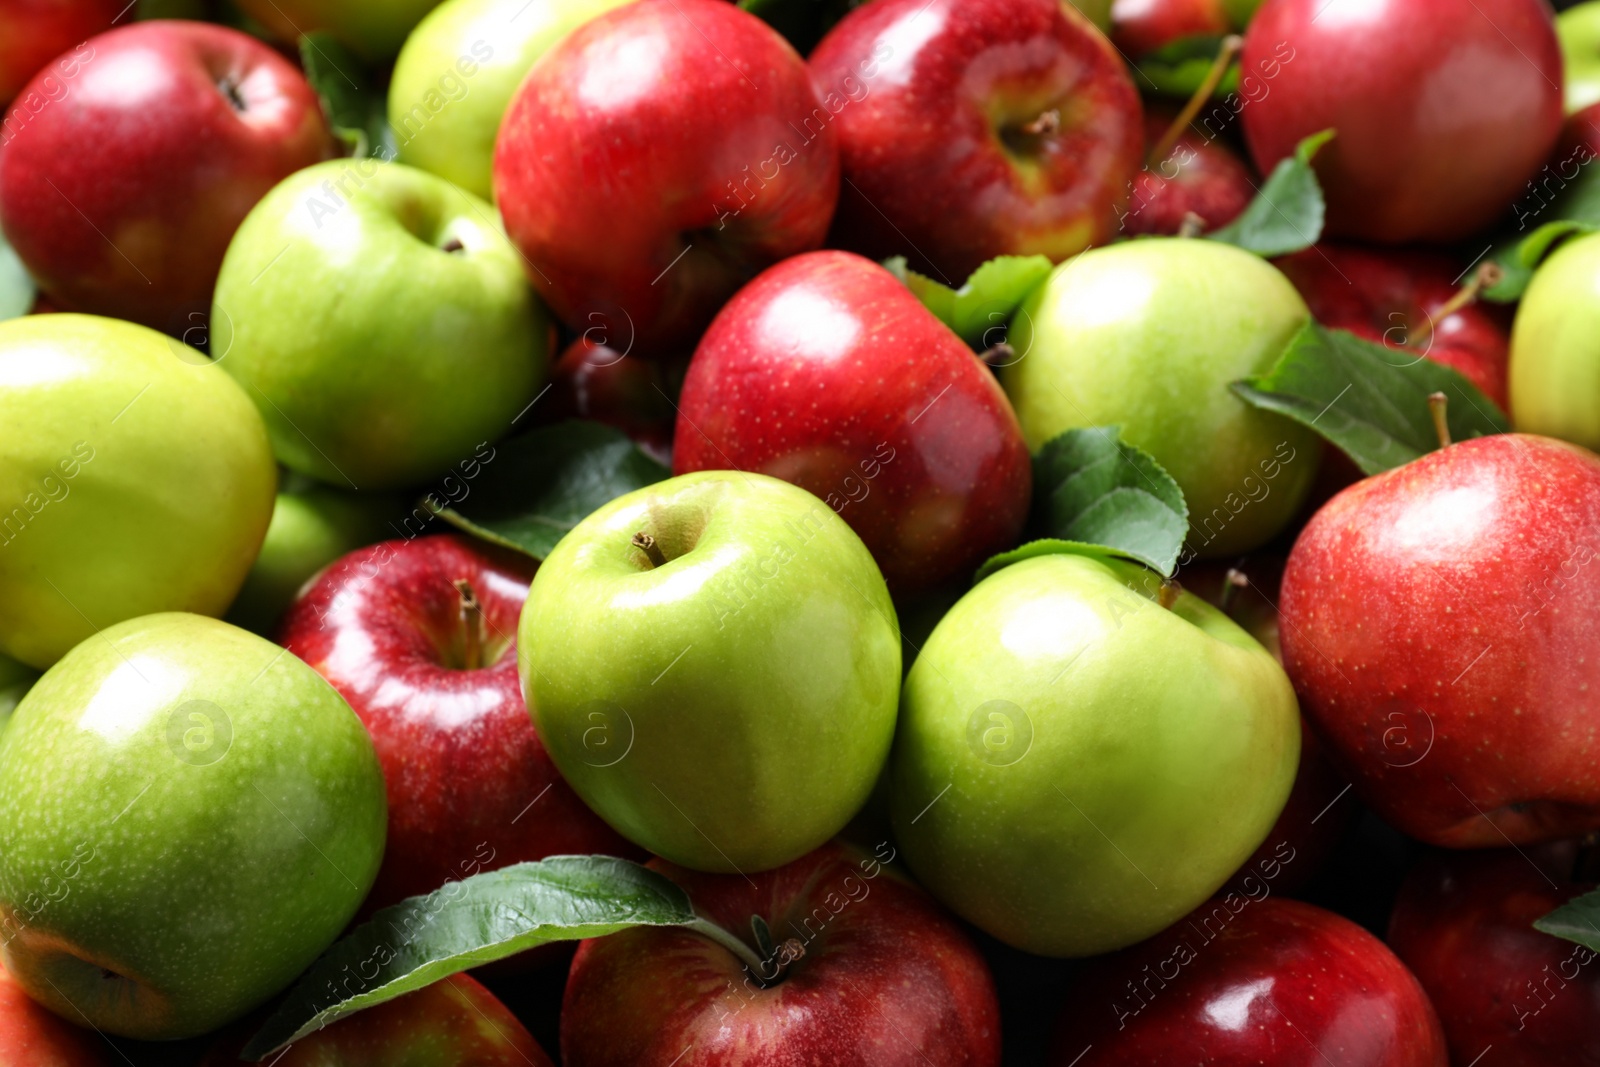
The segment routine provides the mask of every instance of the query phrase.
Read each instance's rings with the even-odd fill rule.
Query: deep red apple
[[[1318,153],[1314,164],[1328,200],[1327,233],[1391,244],[1454,241],[1484,228],[1511,205],[1554,146],[1562,125],[1562,63],[1550,9],[1545,0],[1363,0],[1357,3],[1316,0],[1265,0],[1249,25],[1242,60],[1247,70],[1266,62],[1279,68],[1264,94],[1241,109],[1242,127],[1258,170],[1267,174],[1304,137],[1332,127],[1338,135]]]
[[[1138,94],[1121,60],[1099,32],[1071,5],[1053,0],[876,0],[852,10],[829,32],[809,58],[817,86],[833,100],[845,185],[829,243],[876,258],[905,254],[913,268],[956,286],[986,260],[1000,254],[1044,254],[1058,261],[1113,236],[1129,182],[1142,160],[1143,143]]]
[[[1425,842],[1450,847],[1490,847],[1578,835],[1600,827],[1600,691],[1593,674],[1600,657],[1600,564],[1593,541],[1600,526],[1600,457],[1575,446],[1531,435],[1505,434],[1466,440],[1356,484],[1334,497],[1304,528],[1288,559],[1281,600],[1284,662],[1307,714],[1363,800],[1394,827]]]
[[[651,865],[685,888],[698,913],[753,945],[752,916],[760,916],[769,927],[777,952],[763,960],[763,985],[729,949],[700,934],[674,928],[641,927],[581,944],[572,964],[561,1014],[561,1047],[567,1067],[998,1067],[1001,1043],[999,1012],[993,981],[981,956],[960,927],[919,890],[884,865],[894,854],[886,844],[871,854],[832,843],[786,866],[749,877],[689,872],[656,859]]]
[[[1152,161],[1132,178],[1132,189],[1120,226],[1128,235],[1177,235],[1191,215],[1200,219],[1206,232],[1231,223],[1253,200],[1257,186],[1250,169],[1228,145],[1193,128],[1191,124],[1178,135],[1160,161]],[[1168,136],[1177,111],[1169,106],[1153,105],[1145,113],[1145,136],[1152,151]]]
[[[1223,35],[1231,31],[1232,24],[1221,0],[1113,0],[1111,7],[1111,41],[1121,53],[1131,61],[1186,37]]]
[[[43,291],[64,309],[120,317],[178,334],[194,324],[185,317],[208,314],[215,280],[229,240],[249,209],[281,179],[331,153],[330,135],[314,91],[296,68],[262,42],[231,29],[196,22],[160,21],[130,25],[89,40],[94,55],[66,85],[65,95],[26,120],[0,154],[0,226]],[[53,75],[47,70],[23,94],[24,99]]]
[[[112,1059],[107,1042],[92,1031],[72,1025],[33,1001],[5,970],[0,969],[0,1064],[31,1067],[110,1067]]]
[[[1532,923],[1577,895],[1594,889],[1593,875],[1574,871],[1582,852],[1569,842],[1526,850],[1432,854],[1412,870],[1395,905],[1388,933],[1389,944],[1414,972],[1439,1012],[1454,1062],[1485,1067],[1587,1067],[1600,1062],[1600,968],[1593,950],[1536,930]]]
[[[320,672],[348,701],[372,736],[388,786],[389,822],[386,855],[366,908],[380,907],[484,870],[558,854],[591,853],[637,856],[637,851],[584,806],[560,776],[534,731],[518,681],[514,639],[534,567],[533,561],[457,535],[433,535],[409,541],[388,541],[351,553],[330,566],[285,613],[280,643]]]
[[[597,421],[622,431],[652,457],[669,466],[675,413],[668,370],[682,367],[681,359],[676,361],[641,358],[581,335],[568,346],[552,369],[550,397],[541,406],[543,421],[552,422],[572,418]]]
[[[1131,949],[1090,962],[1070,989],[1055,1038],[1051,1067],[1172,1067],[1182,1064],[1252,1067],[1447,1067],[1445,1042],[1437,1017],[1417,981],[1381,941],[1345,918],[1304,903],[1272,897],[1213,900],[1166,931]]]
[[[796,52],[768,24],[722,0],[641,0],[587,22],[542,57],[517,92],[500,128],[494,159],[494,188],[508,233],[530,263],[530,279],[558,315],[576,331],[602,326],[609,344],[643,355],[692,343],[715,312],[743,281],[770,263],[821,245],[838,197],[839,169],[833,117]]]
[[[989,555],[1013,545],[1027,516],[1031,486],[1030,458],[1012,407],[988,368],[895,277],[879,265],[846,252],[826,251],[795,257],[765,272],[730,301],[707,332],[692,359],[679,403],[673,472],[728,468],[765,473],[801,486],[825,501],[861,536],[896,594],[931,588],[958,575],[966,577]]]
[[[40,107],[64,91],[61,87],[75,76],[82,63],[92,60],[93,49],[80,50],[73,56],[74,47],[107,30],[128,10],[128,0],[0,0],[0,108],[10,103],[30,80],[51,65],[55,83],[41,83]],[[3,135],[7,141],[11,132],[8,126]]]

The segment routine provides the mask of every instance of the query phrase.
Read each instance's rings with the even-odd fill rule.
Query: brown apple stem
[[[1469,281],[1464,285],[1447,301],[1428,317],[1427,321],[1407,343],[1413,346],[1424,345],[1431,337],[1438,323],[1476,302],[1484,289],[1493,287],[1503,279],[1505,271],[1496,263],[1487,260],[1478,267]]]
[[[728,950],[739,959],[752,978],[761,984],[773,977],[764,973],[764,965],[759,955],[746,943],[722,927],[702,917],[697,917],[685,924],[684,928],[702,935]]]
[[[1175,604],[1181,591],[1181,586],[1175,580],[1167,579],[1162,582],[1157,597],[1157,602],[1162,609],[1171,610]]]
[[[1190,211],[1185,213],[1176,236],[1181,238],[1190,239],[1200,236],[1204,231],[1206,224],[1206,220],[1195,212]]]
[[[1453,443],[1447,421],[1448,400],[1445,394],[1441,392],[1435,392],[1429,395],[1427,401],[1434,426],[1441,448],[1447,448]]]
[[[978,359],[987,365],[992,367],[1008,365],[1015,357],[1015,349],[1007,343],[1001,342],[991,346],[983,352],[978,354]]]
[[[482,668],[483,644],[483,613],[481,605],[467,579],[456,579],[453,583],[458,593],[459,601],[459,615],[465,633],[464,669],[475,670]]]
[[[668,562],[654,538],[647,533],[641,531],[635,534],[631,540],[631,545],[644,553],[649,560],[652,567],[662,567]]]
[[[1020,127],[1020,132],[1032,136],[1038,136],[1056,133],[1060,128],[1060,113],[1058,109],[1051,108],[1044,111],[1032,121]]]
[[[1196,91],[1161,137],[1151,149],[1147,157],[1147,166],[1156,166],[1166,159],[1189,125],[1211,97],[1242,49],[1243,39],[1238,35],[1229,35],[1222,40],[1216,58]]]
[[[1219,608],[1225,614],[1231,614],[1231,608],[1238,591],[1249,586],[1250,582],[1247,576],[1241,571],[1235,568],[1230,568],[1226,574],[1224,584],[1219,599]]]

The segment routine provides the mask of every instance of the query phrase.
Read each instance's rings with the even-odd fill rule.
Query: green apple
[[[1009,945],[1047,956],[1083,956],[1111,951],[1155,934],[1201,903],[1230,877],[1267,835],[1287,798],[1296,772],[1300,740],[1297,704],[1289,680],[1272,656],[1219,610],[1186,592],[1164,607],[1159,577],[1135,564],[1083,555],[1049,555],[1010,565],[975,586],[937,627],[907,676],[892,764],[892,818],[907,860],[921,883],[959,914]]]
[[[1201,556],[1234,555],[1266,543],[1293,517],[1312,485],[1321,452],[1316,433],[1279,415],[1251,408],[1230,391],[1230,382],[1267,371],[1311,314],[1293,286],[1279,271],[1255,255],[1216,241],[1153,237],[1095,249],[1063,264],[1022,305],[1011,326],[1011,343],[1020,356],[1000,372],[1032,450],[1070,428],[1120,425],[1123,439],[1153,456],[1179,483],[1190,510],[1189,550]]]
[[[541,738],[562,774],[589,806],[630,840],[673,862],[700,870],[750,873],[779,866],[817,847],[840,830],[865,802],[887,757],[895,723],[901,660],[896,616],[883,579],[866,547],[832,509],[802,489],[763,475],[715,471],[680,476],[623,496],[596,511],[565,536],[538,570],[520,620],[517,647],[525,698]]]
[[[39,676],[39,672],[9,657],[0,655],[0,731],[3,731],[17,705]]]
[[[394,58],[411,31],[440,0],[235,0],[238,7],[270,34],[285,43],[292,45],[305,33],[321,30],[329,32],[369,62],[382,63]]]
[[[1112,0],[1070,0],[1071,5],[1087,18],[1099,29],[1103,32],[1109,32],[1112,21],[1111,11],[1112,7]]]
[[[1590,0],[1559,13],[1556,18],[1556,29],[1563,56],[1566,112],[1571,114],[1600,102],[1600,0]]]
[[[174,609],[220,616],[232,601],[260,548],[271,514],[277,475],[263,422],[237,383],[198,352],[140,325],[92,316],[55,314],[0,321],[0,651],[38,669],[47,667],[96,630],[139,615]]]
[[[249,214],[229,246],[214,295],[213,352],[261,408],[279,460],[291,469],[342,488],[373,490],[416,484],[443,473],[486,441],[501,437],[533,400],[545,377],[552,331],[547,314],[525,281],[520,257],[500,229],[492,207],[434,175],[400,164],[342,158],[305,169],[280,183]]]
[[[578,25],[629,0],[446,0],[417,26],[400,52],[389,87],[388,113],[402,161],[442,176],[483,199],[492,198],[491,172],[494,143],[505,110],[535,60]]]
[[[246,1013],[291,982],[342,930],[360,906],[382,860],[387,812],[383,776],[366,730],[337,692],[313,670],[287,651],[220,620],[168,612],[123,622],[82,643],[46,673],[23,700],[0,740],[0,934],[5,966],[30,995],[65,1018],[110,1033],[145,1039],[173,1039],[204,1033]]]
[[[1537,269],[1519,304],[1513,326],[1509,368],[1509,398],[1513,422],[1519,431],[1556,437],[1595,450],[1600,448],[1600,233],[1568,240]]]

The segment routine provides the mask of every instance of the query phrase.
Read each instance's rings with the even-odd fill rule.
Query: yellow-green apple
[[[0,1062],[31,1067],[111,1067],[112,1063],[109,1047],[103,1038],[80,1026],[69,1024],[31,998],[4,969],[0,967]]]
[[[549,49],[529,73],[506,112],[494,153],[494,189],[507,231],[528,260],[531,279],[559,317],[577,332],[602,327],[608,343],[642,354],[692,344],[719,307],[748,277],[772,263],[822,244],[839,194],[839,160],[831,106],[794,50],[767,23],[721,0],[639,0],[590,20]]]
[[[1600,448],[1600,333],[1600,303],[1594,295],[1600,282],[1600,233],[1574,238],[1557,249],[1538,269],[1519,303],[1513,325],[1509,371],[1511,413],[1517,430],[1560,438],[1593,449]]]
[[[9,104],[34,77],[59,57],[69,60],[66,66],[53,72],[57,80],[39,86],[57,97],[67,72],[93,52],[84,51],[75,56],[66,55],[89,38],[110,29],[126,10],[125,0],[4,0],[0,5],[0,109]]]
[[[1011,342],[1019,356],[1001,370],[1001,380],[1014,405],[1031,449],[1072,428],[1119,425],[1124,440],[1152,455],[1180,484],[1190,512],[1189,550],[1204,556],[1233,555],[1266,543],[1293,517],[1314,480],[1321,448],[1315,432],[1278,415],[1253,409],[1228,390],[1231,381],[1267,371],[1311,315],[1291,283],[1272,266],[1252,254],[1219,242],[1176,238],[1152,238],[1093,250],[1063,265],[1023,303],[1011,327]]]
[[[292,46],[304,33],[327,31],[368,61],[381,64],[395,57],[408,35],[440,0],[237,0],[237,7],[279,41]]]
[[[283,465],[327,483],[360,490],[391,488],[424,481],[471,457],[480,444],[504,435],[535,397],[545,377],[552,331],[546,313],[524,280],[517,253],[499,229],[490,206],[432,174],[408,166],[368,159],[331,161],[299,172],[278,186],[249,214],[230,247],[217,286],[212,342],[221,367],[238,379],[261,410]]]
[[[217,274],[232,235],[253,205],[283,178],[332,154],[330,135],[314,91],[297,68],[260,41],[232,29],[195,22],[157,21],[127,26],[91,39],[73,77],[49,67],[22,94],[48,94],[54,78],[56,99],[33,115],[12,112],[0,161],[0,227],[42,290],[64,309],[126,318],[178,335],[203,328]]]
[[[629,493],[592,513],[562,539],[535,575],[516,637],[521,681],[539,736],[567,781],[591,808],[632,842],[678,864],[702,870],[756,872],[791,862],[838,832],[865,802],[888,755],[900,691],[900,647],[895,612],[878,568],[863,543],[825,503],[801,489],[758,473],[715,471],[684,475]]]
[[[764,272],[724,307],[696,350],[681,394],[674,452],[675,473],[724,468],[757,471],[792,482],[821,498],[861,536],[896,594],[926,590],[953,579],[965,583],[984,558],[1014,545],[1028,513],[1031,466],[1015,413],[988,368],[896,278],[879,265],[847,252],[822,251],[790,259]]]
[[[1229,145],[1188,125],[1176,136],[1162,160],[1152,160],[1132,178],[1131,191],[1119,224],[1122,232],[1132,235],[1178,235],[1193,215],[1203,221],[1205,231],[1219,228],[1234,220],[1253,200],[1258,185],[1249,167]],[[1170,106],[1151,104],[1145,112],[1146,142],[1154,152],[1166,137],[1179,112]]]
[[[1113,237],[1130,180],[1141,164],[1143,144],[1139,96],[1121,60],[1100,32],[1062,0],[882,0],[853,9],[830,31],[809,58],[813,75],[829,106],[817,115],[837,132],[844,186],[829,243],[877,258],[905,254],[914,268],[955,285],[995,255],[1042,253],[1057,261]]]
[[[177,610],[220,616],[232,601],[257,555],[271,517],[277,476],[263,422],[237,384],[200,353],[138,325],[96,317],[65,314],[21,317],[0,325],[0,652],[42,669],[103,627],[146,613]]]
[[[1566,112],[1574,114],[1600,102],[1600,2],[1589,1],[1568,8],[1556,16],[1556,28],[1563,59]]]
[[[285,986],[340,933],[372,884],[384,847],[384,781],[371,742],[341,696],[303,662],[262,638],[216,620],[178,612],[124,621],[85,641],[49,670],[23,700],[0,740],[0,938],[5,966],[30,995],[63,1017],[109,1033],[146,1039],[173,1039],[205,1033],[246,1013]]]
[[[938,624],[906,678],[891,770],[893,823],[911,869],[932,893],[962,916],[1009,945],[1048,956],[1081,956],[1109,952],[1147,937],[1180,918],[1219,888],[1262,842],[1291,792],[1300,744],[1295,694],[1274,657],[1220,611],[1191,594],[1164,587],[1158,575],[1132,563],[1086,555],[1050,555],[1012,564],[980,582]]]

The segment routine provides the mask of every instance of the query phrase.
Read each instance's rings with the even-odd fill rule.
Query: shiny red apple
[[[1338,135],[1318,153],[1314,164],[1327,198],[1327,233],[1389,244],[1456,241],[1484,228],[1510,207],[1554,147],[1562,125],[1562,62],[1549,5],[1543,0],[1265,0],[1249,25],[1242,60],[1245,70],[1276,61],[1278,76],[1265,83],[1267,92],[1241,109],[1242,128],[1258,169],[1266,174],[1305,137],[1331,127]]]
[[[758,957],[751,918],[758,915],[769,927],[775,951],[761,959],[761,981],[729,949],[698,933],[674,928],[639,927],[581,944],[572,964],[560,1019],[564,1067],[999,1067],[1001,1041],[999,1010],[992,978],[976,948],[952,918],[886,864],[894,851],[884,844],[871,854],[831,843],[784,867],[752,876],[694,873],[654,859],[651,865],[685,888],[698,913],[743,940]]]
[[[366,907],[371,910],[485,870],[556,854],[595,853],[636,856],[636,851],[585,807],[560,776],[536,734],[522,698],[513,641],[534,568],[533,561],[455,534],[433,536],[385,542],[353,552],[331,565],[290,608],[282,621],[280,643],[323,675],[348,701],[373,738],[388,787],[389,827],[384,861]]]
[[[280,179],[331,154],[331,139],[316,95],[299,70],[262,42],[232,29],[185,20],[137,23],[93,38],[86,45],[95,55],[68,81],[63,95],[21,126],[0,155],[0,226],[42,290],[64,309],[125,318],[180,335],[209,313],[213,286],[228,242],[246,214]],[[23,94],[24,98],[53,75],[47,70]]]
[[[110,1067],[115,1057],[105,1039],[92,1031],[72,1025],[33,1001],[5,970],[0,969],[0,1064],[17,1067]]]
[[[985,558],[1014,544],[1027,515],[1031,486],[1030,458],[1012,408],[989,369],[895,277],[879,265],[847,252],[824,251],[796,257],[769,269],[734,297],[709,328],[691,362],[680,399],[673,473],[713,469],[757,471],[800,485],[826,502],[860,535],[896,594],[924,590],[956,577],[967,578]]]
[[[39,84],[39,109],[56,99],[84,62],[92,61],[93,48],[77,50],[73,47],[110,28],[128,10],[128,0],[0,0],[0,108],[11,102],[37,73],[53,74],[56,81]],[[34,102],[24,101],[25,113],[32,114]],[[7,141],[13,133],[12,127],[6,126],[2,137]]]
[[[1160,161],[1153,160],[1133,177],[1131,191],[1120,226],[1127,235],[1178,235],[1192,215],[1200,220],[1202,231],[1211,231],[1232,222],[1256,196],[1257,184],[1248,165],[1226,144],[1189,126],[1178,135]],[[1152,151],[1166,138],[1178,111],[1168,106],[1152,105],[1145,114],[1145,136]]]
[[[877,259],[905,254],[912,268],[957,286],[980,264],[997,255],[1042,253],[1058,261],[1113,236],[1128,184],[1142,161],[1143,141],[1138,94],[1121,60],[1102,35],[1071,4],[1050,0],[876,0],[847,14],[819,44],[809,60],[819,91],[825,94],[838,133],[844,180],[830,243]]]
[[[575,418],[600,422],[622,431],[651,456],[665,464],[670,464],[673,429],[676,415],[672,398],[675,392],[668,378],[672,369],[681,369],[682,362],[644,359],[582,335],[569,345],[552,369],[549,397],[539,406],[542,421],[553,422]]]
[[[1113,0],[1111,7],[1111,41],[1130,62],[1184,38],[1195,36],[1218,36],[1231,32],[1232,24],[1222,0]]]

